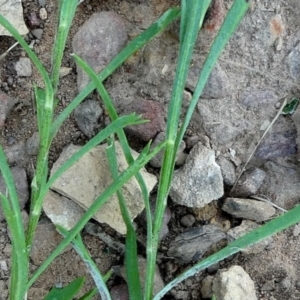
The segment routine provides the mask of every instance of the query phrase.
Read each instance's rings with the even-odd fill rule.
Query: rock
[[[290,74],[292,78],[298,81],[300,78],[300,43],[298,43],[292,50],[287,57],[287,66],[288,64]]]
[[[299,236],[300,232],[300,224],[299,223],[295,225],[293,231],[293,236],[295,237]]]
[[[38,28],[36,29],[31,30],[32,35],[36,38],[36,39],[41,40],[43,33],[43,29]]]
[[[191,214],[186,214],[188,215],[183,215],[185,216],[181,217],[180,221],[181,225],[182,225],[186,227],[190,227],[194,225],[195,221],[195,217]]]
[[[35,237],[32,245],[31,254],[31,258],[34,264],[38,266],[42,263],[59,244],[63,239],[63,238],[57,231],[54,225],[49,221],[45,219],[39,223],[35,232]],[[71,249],[70,245],[64,249],[62,253],[63,253]]]
[[[233,163],[228,160],[223,156],[219,156],[217,159],[217,164],[220,166],[223,179],[225,184],[229,186],[233,186],[236,180],[236,178],[235,167]]]
[[[71,72],[72,68],[66,67],[61,67],[59,71],[59,75],[61,79],[62,78],[66,76]]]
[[[152,159],[150,161],[151,166],[158,168],[160,168],[162,164],[163,155],[164,151],[163,150],[160,152]],[[153,149],[159,144],[165,140],[166,136],[165,132],[160,132],[154,139],[151,146],[151,149]],[[185,147],[185,143],[183,140],[180,144],[179,148],[176,155],[176,160],[175,162],[178,166],[178,162],[182,162],[182,160],[181,158],[184,154]]]
[[[138,99],[133,101],[129,104],[125,106],[124,110],[122,111],[122,115],[130,114],[134,112],[138,115],[142,115],[142,118],[150,121],[147,123],[131,126],[126,127],[125,130],[128,133],[144,141],[148,141],[152,139],[160,132],[165,131],[165,122],[164,118],[165,118],[164,106],[157,101],[140,99]]]
[[[10,112],[13,107],[17,102],[17,100],[12,99],[8,97],[5,93],[0,92],[0,128],[4,128],[3,127],[8,116]]]
[[[6,18],[16,29],[19,33],[20,35],[24,35],[28,33],[28,30],[25,24],[23,17],[23,12],[22,1],[20,0],[9,0],[5,1],[1,1],[0,10],[0,14]],[[4,27],[0,26],[0,35],[6,35],[11,36],[11,35]]]
[[[23,141],[18,142],[18,143],[8,147],[5,147],[4,150],[7,160],[10,165],[13,164],[18,163],[23,161],[26,153],[25,146],[25,142]]]
[[[39,11],[39,15],[41,20],[46,20],[48,17],[47,11],[43,6]]]
[[[20,209],[22,210],[25,206],[26,202],[28,201],[29,195],[28,185],[26,172],[25,169],[15,166],[17,167],[12,167],[11,170],[16,188],[19,201]],[[5,195],[6,193],[6,185],[2,176],[0,176],[0,192]],[[4,221],[4,216],[1,208],[0,210],[0,221]]]
[[[160,274],[158,267],[156,266],[154,277],[153,289],[153,293],[154,295],[158,293],[159,291],[163,289],[164,285],[164,283]],[[146,259],[140,256],[138,256],[139,273],[140,277],[141,284],[142,288],[143,288],[145,284],[147,264],[146,261]],[[125,267],[121,267],[120,271],[122,276],[125,280],[126,281],[127,280],[126,278]]]
[[[27,140],[26,145],[26,153],[31,156],[36,155],[37,155],[39,148],[39,143],[40,141],[39,134],[40,133],[36,132]]]
[[[27,25],[31,30],[37,28],[39,25],[40,27],[40,21],[35,11],[31,11],[26,17],[26,21]]]
[[[15,64],[15,69],[17,73],[18,76],[24,77],[28,77],[32,75],[32,71],[31,62],[29,58],[25,57],[20,57],[20,58]]]
[[[102,115],[103,111],[100,106],[99,102],[96,100],[88,100],[76,107],[74,114],[76,123],[80,129],[86,136],[91,137],[92,137],[98,124],[100,116]]]
[[[264,195],[269,198],[272,202],[281,207],[285,209],[291,209],[295,205],[299,203],[300,185],[300,176],[299,167],[293,164],[283,165],[279,163],[271,162],[267,162],[262,166],[266,173],[266,177],[263,183],[257,193]]]
[[[111,288],[110,293],[112,300],[129,300],[129,294],[128,289],[126,284],[120,284]]]
[[[46,196],[43,203],[43,209],[47,216],[55,225],[59,225],[63,227],[68,230],[72,229],[80,219],[84,213],[84,209],[77,204],[73,201],[50,190]]]
[[[5,272],[9,270],[8,269],[7,262],[5,260],[1,260],[0,263],[0,269]]]
[[[207,276],[202,280],[201,285],[201,292],[202,298],[207,299],[211,299],[213,294],[212,293],[212,288],[214,277],[212,276]]]
[[[94,148],[86,154],[70,168],[53,184],[52,189],[58,193],[65,196],[74,201],[86,210],[94,201],[112,182],[106,155],[106,150],[107,144],[103,144]],[[114,194],[101,208],[94,216],[94,219],[101,223],[106,223],[122,234],[126,234],[126,227],[123,221],[120,210],[117,196]],[[123,192],[131,218],[134,219],[144,208],[144,204],[139,186],[135,178],[131,178],[123,187]],[[70,157],[82,147],[70,145],[62,151],[63,152],[52,168],[51,175]],[[116,141],[115,144],[119,166],[119,172],[124,171],[128,166],[119,142]],[[141,173],[145,181],[149,193],[155,185],[157,181],[156,177],[142,169]],[[137,157],[139,154],[132,150],[133,157]]]
[[[243,173],[238,182],[235,188],[232,192],[231,194],[232,196],[247,197],[256,194],[256,193],[262,184],[266,176],[266,172],[261,169],[257,168],[250,168]]]
[[[231,229],[227,232],[229,242],[233,241],[249,232],[254,229],[258,228],[259,226],[258,224],[252,221],[248,220],[243,220],[241,224],[241,225],[238,226]],[[264,250],[272,241],[272,237],[268,237],[270,238],[265,239],[258,243],[246,248],[247,249],[241,249],[241,253],[242,252],[246,254],[255,254],[260,252]]]
[[[46,0],[38,0],[39,5],[40,7],[44,7],[46,4]]]
[[[298,149],[300,149],[300,111],[298,108],[291,117],[293,121],[297,132],[296,141]],[[298,151],[297,153],[298,157],[298,161],[300,158],[300,151]]]
[[[116,56],[127,42],[127,33],[125,24],[118,14],[111,12],[104,12],[95,13],[83,24],[75,35],[72,42],[73,52],[77,54],[91,66],[92,66],[95,72],[98,73],[103,70],[112,59],[112,58]],[[77,65],[77,83],[79,92],[83,90],[86,85],[90,82],[88,75],[79,67]]]
[[[226,270],[220,270],[214,279],[213,284],[213,293],[216,297],[216,299],[229,300],[235,299],[252,300],[257,300],[254,283],[248,274],[244,270],[241,266],[233,266]]]
[[[168,256],[176,258],[186,263],[194,262],[200,260],[203,255],[213,246],[222,240],[226,239],[226,234],[220,230],[217,226],[211,225],[205,225],[200,227],[192,228],[178,235],[175,240],[170,243],[170,247],[168,252]]]
[[[223,189],[223,180],[220,168],[215,161],[215,152],[205,147],[201,143],[197,143],[195,147],[191,151],[184,166],[174,172],[174,176],[170,191],[170,196],[175,203],[191,207],[202,207],[214,200],[221,198],[224,192]]]
[[[268,160],[273,159],[279,157],[283,157],[293,155],[297,153],[297,146],[296,142],[297,132],[293,122],[288,118],[281,117],[277,121],[272,127],[272,131],[266,135],[266,136],[257,149],[254,156],[264,160]]]
[[[250,88],[252,89],[246,89],[244,93],[239,100],[239,102],[248,108],[254,108],[259,107],[263,105],[267,106],[267,105],[276,103],[278,98],[272,90],[260,90],[254,89]]]
[[[226,198],[224,203],[221,209],[237,218],[250,219],[259,222],[265,221],[269,219],[274,215],[276,211],[274,207],[270,204],[266,202],[250,199],[230,198]]]
[[[229,80],[226,74],[219,64],[217,63],[212,71],[208,80],[201,96],[203,98],[209,98],[207,99],[214,98],[212,99],[222,98],[226,97],[230,92],[230,87]],[[198,61],[193,64],[190,69],[189,74],[186,85],[186,87],[192,91],[194,91],[201,71],[202,64]]]
[[[0,280],[0,292],[1,290],[0,296],[0,300],[4,300],[8,299],[9,291],[9,290],[4,280]]]

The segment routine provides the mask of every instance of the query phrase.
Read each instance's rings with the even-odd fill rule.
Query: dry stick
[[[270,199],[263,195],[254,195],[250,196],[251,198],[261,201],[265,202],[270,204],[276,208],[284,212],[287,212],[287,210],[286,210],[272,202]]]
[[[276,115],[271,122],[264,132],[262,136],[257,144],[248,158],[242,169],[237,178],[230,192],[230,195],[235,188],[241,176],[245,170],[246,167],[254,154],[258,147],[261,143],[265,136],[278,118],[282,112],[283,109],[287,103],[287,100],[285,99],[279,110]]]
[[[0,56],[0,61],[5,58],[5,57],[9,52],[10,51],[16,46],[20,43],[17,42],[14,44],[6,51],[1,55]]]

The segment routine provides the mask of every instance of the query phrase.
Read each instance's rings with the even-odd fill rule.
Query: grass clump
[[[117,193],[123,218],[127,228],[125,256],[125,261],[130,299],[160,299],[173,287],[183,280],[227,257],[299,221],[300,206],[238,239],[220,251],[201,261],[166,285],[157,295],[153,295],[153,283],[157,252],[162,221],[172,180],[176,153],[206,82],[220,54],[250,5],[247,0],[236,0],[229,11],[204,63],[197,85],[182,125],[179,127],[183,94],[194,47],[207,10],[211,1],[181,0],[181,9],[176,7],[165,12],[163,16],[128,44],[109,64],[100,74],[96,74],[83,60],[74,54],[73,57],[78,65],[89,75],[92,81],[64,110],[58,117],[54,120],[55,100],[59,82],[59,72],[66,42],[76,9],[78,1],[60,0],[59,5],[59,18],[56,38],[52,54],[52,65],[51,74],[48,74],[36,55],[13,27],[0,15],[0,22],[15,38],[27,53],[39,72],[44,83],[45,89],[34,86],[37,116],[37,124],[41,142],[34,175],[31,186],[31,201],[29,225],[26,231],[23,226],[15,184],[2,148],[0,146],[0,170],[7,186],[7,194],[1,194],[1,204],[11,234],[12,246],[12,260],[10,294],[10,300],[24,300],[28,290],[42,273],[70,242],[87,266],[95,282],[95,288],[80,299],[91,299],[96,293],[100,293],[102,299],[111,299],[110,295],[105,283],[109,275],[101,275],[81,240],[80,232],[95,213],[113,194]],[[145,147],[137,159],[133,160],[123,128],[127,126],[143,123],[140,117],[133,114],[127,116],[119,117],[111,99],[102,82],[133,54],[142,47],[178,17],[180,17],[180,44],[176,74],[168,110],[168,119],[165,141],[150,151],[150,143]],[[98,197],[76,225],[69,231],[57,226],[64,239],[59,245],[32,275],[29,274],[29,255],[42,208],[43,199],[56,179],[87,152],[103,141],[108,141],[107,153],[114,182]],[[52,141],[62,124],[74,110],[95,88],[101,98],[112,123],[100,132],[66,162],[50,178],[48,171],[48,156]],[[136,235],[120,188],[134,175],[141,188],[146,209],[147,223],[147,266],[145,286],[141,287],[138,268]],[[164,148],[163,164],[160,175],[155,213],[152,221],[149,198],[145,184],[139,172],[142,167]],[[79,278],[60,291],[52,290],[45,299],[72,299],[83,283],[83,279]],[[118,173],[114,142],[117,136],[129,166],[122,174]]]

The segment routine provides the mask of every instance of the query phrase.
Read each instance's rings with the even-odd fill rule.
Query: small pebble
[[[31,32],[34,37],[39,40],[42,38],[43,33],[43,29],[38,28],[31,31]]]
[[[46,4],[46,0],[38,0],[39,5],[40,7],[44,7]]]
[[[188,227],[192,226],[195,222],[195,218],[192,214],[188,214],[184,216],[180,219],[180,222],[183,226]]]
[[[7,139],[7,144],[9,145],[13,145],[15,143],[16,139],[12,136],[8,136]]]
[[[48,16],[47,17],[47,12],[45,8],[43,7],[42,7],[39,12],[40,19],[42,20],[46,20]]]
[[[8,270],[8,268],[7,264],[5,260],[1,260],[0,262],[0,266],[1,270],[6,271]]]
[[[12,245],[10,244],[6,244],[5,248],[3,249],[3,253],[7,255],[10,255],[12,251]]]
[[[11,86],[13,84],[13,80],[14,81],[12,76],[9,76],[7,80],[8,85]]]

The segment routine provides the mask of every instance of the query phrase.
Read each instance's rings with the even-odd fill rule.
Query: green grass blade
[[[23,223],[18,197],[13,177],[1,146],[0,147],[0,171],[6,185],[8,197],[1,195],[1,206],[10,231],[13,248],[12,276],[10,290],[11,295],[15,297],[14,299],[23,299],[26,291],[26,285],[28,278],[28,260]]]
[[[55,288],[57,287],[52,288],[50,292],[48,293],[44,299],[45,300],[73,300],[76,295],[80,290],[82,287],[84,283],[85,279],[84,277],[81,277],[74,280],[66,286],[62,288]]]
[[[224,48],[226,44],[238,26],[241,20],[249,7],[249,1],[245,0],[235,0],[226,17],[212,45],[208,55],[205,61],[196,87],[192,98],[186,115],[183,124],[180,129],[176,142],[175,149],[178,149],[179,145],[188,126],[195,108],[198,102],[205,85],[210,74],[214,67],[217,60]]]
[[[193,1],[183,0],[184,8],[183,25],[179,28],[185,31],[180,33],[181,41],[179,56],[172,92],[172,97],[169,105],[168,114],[168,119],[166,136],[167,142],[164,154],[163,163],[161,171],[160,181],[157,198],[153,229],[153,233],[151,249],[147,258],[147,276],[145,288],[145,299],[149,300],[152,299],[153,284],[158,244],[159,240],[159,234],[167,201],[167,197],[170,186],[174,168],[176,152],[174,145],[176,140],[180,114],[182,105],[182,101],[185,84],[192,55],[194,46],[198,35],[199,27],[203,21],[206,12],[210,3],[210,0],[202,1]]]
[[[59,18],[57,31],[54,45],[52,53],[52,72],[51,76],[53,89],[55,95],[56,93],[59,80],[59,72],[65,47],[66,42],[69,32],[70,27],[75,14],[78,2],[76,1],[64,0],[60,0]]]
[[[79,233],[73,241],[72,240],[72,245],[75,250],[81,258],[82,260],[86,265],[95,283],[101,297],[101,300],[111,300],[110,294],[107,287],[105,283],[105,281],[99,270],[97,266],[92,259],[89,254],[88,251],[83,243],[83,242],[81,237]],[[62,227],[57,225],[57,227],[58,231],[64,236],[62,237],[66,237],[68,233],[68,231]]]
[[[161,145],[152,150],[149,154],[150,145],[144,148],[142,152],[132,165],[119,175],[115,182],[112,183],[94,202],[85,213],[75,226],[69,232],[67,236],[59,245],[49,256],[35,272],[32,277],[27,284],[28,289],[35,281],[44,271],[49,265],[61,252],[77,235],[82,230],[85,225],[107,200],[129,180],[133,176],[150,160],[161,151],[165,144],[161,144]]]
[[[154,298],[154,300],[159,300],[169,291],[174,287],[184,280],[191,276],[192,276],[210,266],[254,244],[259,242],[264,239],[285,229],[290,226],[294,225],[300,221],[300,204],[288,212],[267,223],[239,238],[220,251],[214,254],[203,260],[188,270],[166,285]]]
[[[179,8],[172,8],[167,11],[155,22],[146,30],[130,42],[108,65],[98,76],[102,82],[109,76],[133,54],[144,46],[148,42],[154,37],[168,26],[172,22],[179,16],[180,12]],[[65,109],[58,117],[53,124],[51,131],[51,135],[53,138],[61,125],[69,116],[76,107],[95,89],[95,85],[92,81]]]
[[[129,293],[129,298],[132,300],[138,300],[142,299],[142,294],[140,280],[139,276],[137,248],[137,243],[136,236],[126,204],[122,191],[120,188],[117,193],[121,213],[125,224],[127,229],[125,245],[125,260],[126,274]],[[107,156],[113,180],[117,180],[118,174],[118,165],[116,152],[115,145],[113,139],[109,139],[109,144],[107,148]]]

